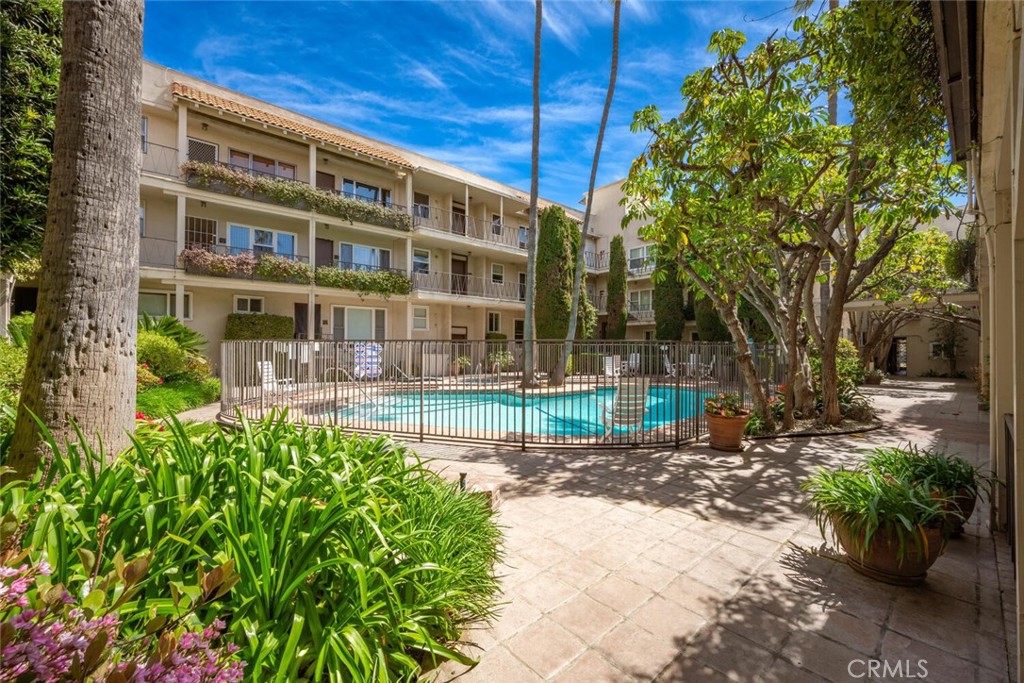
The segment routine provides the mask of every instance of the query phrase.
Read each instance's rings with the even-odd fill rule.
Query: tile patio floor
[[[506,560],[502,568],[505,606],[493,626],[466,633],[480,664],[474,669],[445,665],[436,680],[466,683],[525,683],[542,680],[618,683],[636,681],[722,681],[789,683],[868,680],[862,660],[877,659],[914,668],[888,680],[922,680],[931,683],[994,683],[1017,679],[1008,658],[1007,638],[1016,639],[1012,575],[1005,538],[987,531],[988,505],[980,505],[964,536],[952,541],[921,588],[894,588],[860,577],[835,557],[804,510],[798,486],[818,465],[856,462],[862,447],[908,441],[937,446],[987,464],[987,414],[979,413],[970,383],[893,381],[871,391],[887,425],[865,435],[754,443],[744,454],[723,454],[704,448],[622,451],[514,450],[417,443],[412,446],[453,477],[467,471],[470,482],[501,486],[500,521],[506,528]],[[923,659],[927,677],[915,667]]]

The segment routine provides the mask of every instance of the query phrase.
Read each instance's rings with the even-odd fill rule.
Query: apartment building
[[[623,228],[622,223],[626,209],[620,203],[624,196],[621,187],[625,179],[620,179],[594,190],[590,234],[585,250],[585,259],[588,273],[587,284],[588,296],[597,308],[599,316],[597,336],[603,338],[607,315],[607,298],[611,241],[615,235],[622,235],[627,262],[627,339],[655,340],[654,288],[651,276],[655,268],[653,244],[641,238],[639,233],[644,223],[634,222]],[[691,321],[685,325],[684,340],[697,340],[696,325]]]
[[[456,167],[344,130],[146,61],[143,72],[142,153],[140,213],[140,311],[155,315],[176,315],[216,344],[223,338],[229,313],[276,314],[293,318],[295,336],[344,339],[481,339],[488,336],[522,337],[529,197],[526,193]],[[566,209],[577,220],[580,212]]]

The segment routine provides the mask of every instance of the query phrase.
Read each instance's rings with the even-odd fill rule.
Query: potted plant
[[[453,360],[451,368],[453,376],[457,376],[460,374],[466,369],[470,367],[472,360],[467,356],[459,356]]]
[[[750,411],[744,407],[740,396],[736,394],[720,394],[705,399],[705,416],[708,426],[710,444],[712,448],[723,451],[738,452],[743,450],[742,442],[744,429],[750,417]]]
[[[874,369],[865,373],[865,383],[869,385],[880,385],[886,374],[881,369]]]
[[[885,474],[869,467],[859,469],[820,470],[801,486],[810,496],[810,504],[823,537],[827,537],[825,529],[831,526],[833,539],[846,551],[848,564],[857,571],[872,578],[895,585],[916,585],[924,581],[927,571],[945,549],[947,532],[944,520],[947,511],[943,499],[932,495],[928,487],[906,479]]]
[[[961,457],[947,455],[943,452],[931,449],[921,449],[909,443],[905,446],[876,448],[867,459],[868,467],[889,476],[906,480],[927,487],[931,492],[933,497],[942,501],[946,510],[945,523],[951,534],[957,535],[963,532],[963,523],[973,515],[979,490],[991,491],[993,479],[980,473],[977,468]]]

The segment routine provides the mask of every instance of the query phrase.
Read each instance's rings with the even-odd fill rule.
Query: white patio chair
[[[294,382],[291,378],[277,378],[273,361],[257,361],[256,365],[260,380],[262,389],[265,395],[282,397],[296,390],[296,386]]]
[[[604,375],[607,377],[613,377],[618,378],[621,373],[621,357],[617,355],[613,356],[604,356]]]
[[[604,438],[610,438],[617,428],[625,428],[627,433],[635,439],[636,434],[642,427],[646,411],[646,405],[648,393],[648,383],[644,380],[623,380],[618,384],[612,404],[604,406],[601,418],[602,424],[605,428]]]
[[[629,354],[625,367],[626,374],[635,376],[641,374],[641,360],[639,352],[633,352]]]
[[[699,365],[699,377],[702,379],[713,379],[716,361],[714,354],[711,358],[709,363]]]

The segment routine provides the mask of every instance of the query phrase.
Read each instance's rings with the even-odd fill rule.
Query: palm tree
[[[538,211],[540,112],[540,83],[542,23],[543,19],[542,0],[536,0],[535,7],[534,61],[533,82],[533,126],[532,135],[530,212],[527,248],[528,256],[525,301],[523,386],[536,386],[534,353],[535,345],[534,321]]]
[[[617,74],[621,5],[621,0],[613,0],[614,10],[612,37],[612,51],[609,82],[592,163],[586,205],[576,263],[574,278],[571,309],[567,334],[562,356],[554,371],[550,384],[559,385],[564,384],[564,377],[576,332],[583,276],[585,264],[584,260],[586,244],[589,231],[594,189],[606,126],[614,94]]]
[[[63,47],[56,114],[53,158],[37,311],[8,464],[19,477],[31,477],[47,450],[39,438],[34,415],[47,427],[59,445],[75,437],[75,424],[95,446],[101,442],[110,456],[127,446],[134,427],[135,404],[138,255],[138,223],[143,0],[65,0],[64,5]]]

